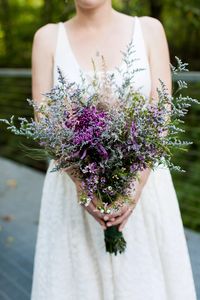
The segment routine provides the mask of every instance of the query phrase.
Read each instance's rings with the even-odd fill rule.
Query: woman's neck
[[[85,26],[83,27],[88,29],[86,30],[92,30],[103,29],[103,28],[108,26],[108,24],[112,23],[113,20],[117,13],[112,7],[111,1],[105,1],[104,3],[100,5],[93,8],[86,8],[79,6],[77,2],[76,5],[76,14],[74,18],[74,22],[79,26]]]

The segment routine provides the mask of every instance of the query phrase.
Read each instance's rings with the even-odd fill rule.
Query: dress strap
[[[59,56],[59,53],[62,47],[62,23],[60,22],[58,23],[57,24],[57,33],[56,44],[54,56],[54,61],[56,61],[58,56]]]
[[[75,65],[76,67],[77,63],[77,62],[72,49],[70,43],[68,36],[68,35],[67,31],[63,22],[59,22],[60,40],[60,47],[62,50],[63,59],[65,59],[67,54],[67,56],[69,61]]]
[[[61,41],[65,46],[67,46],[69,42],[68,39],[68,37],[67,32],[65,27],[64,22],[59,22],[60,29],[60,33]]]
[[[135,35],[135,39],[137,39],[137,43],[138,51],[141,52],[141,56],[143,56],[143,58],[147,64],[148,65],[149,65],[148,54],[147,47],[145,41],[143,32],[140,19],[139,18],[138,16],[136,19],[137,28],[135,29],[137,29]]]
[[[58,22],[60,23],[57,23],[58,28],[57,29],[57,38],[55,51],[54,56],[54,82],[57,82],[58,78],[57,66],[58,67],[65,73],[62,74],[67,75],[65,72],[67,70],[71,70],[72,73],[74,70],[73,64],[72,66],[71,64],[72,60],[69,57],[69,53],[70,53],[65,39],[64,30],[64,26],[62,22]]]
[[[138,24],[139,21],[137,16],[134,16],[133,19],[132,33],[132,37],[133,41],[137,32]]]
[[[71,60],[73,57],[73,55],[71,47],[69,41],[67,33],[63,22],[59,22],[58,25],[57,48],[59,54],[62,54],[64,60],[66,58],[66,54],[69,58],[69,55]]]

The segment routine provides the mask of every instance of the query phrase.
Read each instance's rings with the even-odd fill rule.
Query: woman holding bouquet
[[[135,182],[136,190],[131,204],[122,206],[118,212],[109,215],[96,210],[96,203],[95,199],[87,206],[79,205],[77,201],[81,191],[81,184],[79,178],[69,169],[64,172],[50,173],[54,162],[51,161],[46,176],[43,190],[35,258],[31,300],[133,300],[145,300],[149,299],[158,300],[195,300],[196,296],[189,257],[178,203],[170,173],[168,169],[160,168],[154,171],[147,169],[141,172],[139,181]],[[164,82],[171,93],[171,80],[169,55],[167,41],[162,24],[156,19],[149,17],[133,17],[118,12],[112,8],[111,0],[75,0],[76,15],[68,21],[55,24],[48,24],[39,29],[34,36],[32,56],[32,84],[33,98],[40,103],[43,99],[42,93],[47,91],[58,82],[57,65],[61,68],[71,81],[79,81],[80,69],[86,77],[92,75],[91,57],[95,57],[96,64],[99,76],[101,77],[99,52],[103,54],[107,63],[108,72],[115,72],[115,68],[123,65],[120,51],[125,49],[127,44],[132,40],[135,48],[134,68],[144,68],[143,72],[136,73],[134,83],[136,88],[141,87],[141,91],[147,98],[152,97],[156,99],[160,77]],[[103,229],[117,224],[119,231],[123,231],[127,244],[125,252],[116,256],[109,254],[105,250]],[[120,74],[116,74],[116,83],[121,82]]]

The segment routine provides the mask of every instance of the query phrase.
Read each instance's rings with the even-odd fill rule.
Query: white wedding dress
[[[74,183],[66,173],[50,172],[54,163],[52,159],[49,166],[44,183],[41,205],[35,257],[31,300],[195,300],[196,296],[190,262],[179,206],[169,170],[159,167],[156,171],[152,171],[144,188],[140,200],[125,226],[123,232],[125,238],[127,242],[127,247],[125,252],[116,256],[110,254],[105,251],[103,230],[94,218],[82,207],[78,204],[76,191]],[[58,25],[58,35],[56,51],[54,59],[54,84],[57,84],[57,66],[61,67],[67,78],[73,81],[78,81],[80,68],[72,51],[64,25],[61,21]],[[141,91],[148,97],[150,93],[151,83],[150,71],[139,17],[135,16],[133,20],[134,28],[132,37],[138,59],[133,67],[142,67],[146,69],[135,74],[135,87],[142,87]],[[120,81],[120,73],[116,79]]]

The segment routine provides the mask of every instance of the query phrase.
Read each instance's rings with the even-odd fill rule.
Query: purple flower
[[[108,153],[105,148],[104,148],[102,144],[98,144],[97,147],[97,149],[100,154],[100,156],[101,154],[104,159],[108,159]]]
[[[88,144],[93,146],[97,144],[98,144],[98,139],[100,139],[102,134],[105,130],[107,125],[107,116],[106,112],[102,112],[97,110],[98,109],[94,106],[90,106],[92,107],[86,107],[81,110],[81,111],[74,113],[71,119],[66,120],[65,125],[67,127],[73,128],[74,130],[73,142],[75,145],[79,145]],[[106,153],[104,149],[100,146],[101,150],[100,150],[105,157]]]
[[[105,177],[101,177],[100,181],[103,185],[106,181],[106,178]]]
[[[137,163],[133,163],[130,167],[130,172],[133,173],[137,171],[138,171],[138,164]]]
[[[135,137],[136,133],[136,126],[134,121],[132,121],[130,131],[132,137]]]
[[[95,162],[91,162],[93,163],[90,163],[84,167],[83,172],[85,173],[89,173],[96,174],[98,171],[97,163]]]

